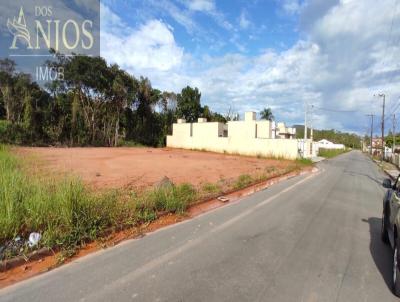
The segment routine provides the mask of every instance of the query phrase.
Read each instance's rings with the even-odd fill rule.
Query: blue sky
[[[303,122],[305,102],[314,106],[312,120],[316,128],[329,128],[366,133],[369,123],[365,115],[371,113],[380,114],[379,100],[373,94],[383,92],[387,93],[388,114],[396,112],[400,92],[399,77],[400,6],[393,0],[263,0],[191,0],[102,0],[101,13],[101,54],[110,62],[117,63],[137,77],[147,75],[155,88],[178,92],[186,85],[196,86],[202,91],[202,103],[210,106],[212,110],[225,113],[231,108],[241,114],[246,110],[260,111],[265,107],[271,107],[278,120],[293,124]]]
[[[292,46],[299,39],[299,33],[297,29],[298,18],[297,14],[287,14],[281,4],[277,1],[248,1],[238,0],[213,2],[215,1],[164,1],[141,1],[136,0],[132,1],[103,1],[104,6],[109,8],[125,22],[134,29],[152,19],[160,20],[172,28],[176,42],[195,56],[210,55],[221,55],[238,52],[250,55],[257,55],[267,48],[283,50]]]

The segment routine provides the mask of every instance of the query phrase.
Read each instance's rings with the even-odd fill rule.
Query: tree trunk
[[[117,116],[115,128],[115,137],[114,142],[116,148],[118,146],[118,142],[119,128],[119,113],[118,111]]]

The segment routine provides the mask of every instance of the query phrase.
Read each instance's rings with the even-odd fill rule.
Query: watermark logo
[[[14,36],[12,44],[9,49],[17,49],[16,45],[17,39],[21,39],[27,43],[29,49],[33,49],[32,48],[30,41],[30,33],[27,28],[24,14],[23,9],[21,6],[20,10],[18,20],[14,17],[13,21],[11,23],[9,19],[7,21],[7,26],[11,34]]]
[[[22,72],[31,74],[32,78],[39,82],[58,80],[63,78],[62,70],[50,68],[48,62],[55,59],[55,53],[59,56],[76,56],[80,55],[95,56],[100,56],[100,0],[44,0],[40,1],[32,0],[12,0],[14,1],[0,4],[0,59],[8,58],[15,61]]]

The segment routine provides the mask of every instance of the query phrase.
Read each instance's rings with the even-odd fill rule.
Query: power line
[[[387,51],[389,47],[389,42],[391,38],[393,29],[394,20],[397,13],[397,11],[398,1],[396,0],[394,2],[394,7],[393,14],[391,22],[389,34],[387,40],[385,49],[384,54],[386,54]],[[387,62],[387,58],[389,58],[385,55],[384,57],[385,59],[383,60],[382,67],[384,67]]]
[[[393,114],[397,113],[397,112],[400,107],[400,99],[398,99],[397,105],[396,103],[393,107],[393,111],[392,109],[390,113],[385,119],[385,121],[388,121],[391,117]]]
[[[394,0],[394,6],[392,18],[388,37],[386,42],[386,46],[383,55],[384,53],[384,58],[381,65],[383,69],[388,63],[389,63],[394,54],[394,50],[393,53],[392,51],[390,56],[386,54],[389,48],[389,45],[391,41],[392,32],[393,32],[394,21],[397,15],[398,5],[398,1]],[[393,114],[394,114],[398,108],[398,104],[392,106],[392,115]],[[386,81],[386,82],[390,83],[392,80],[394,75],[394,71]],[[392,43],[392,45],[396,45],[397,41],[396,43]],[[396,105],[396,109],[393,109]]]

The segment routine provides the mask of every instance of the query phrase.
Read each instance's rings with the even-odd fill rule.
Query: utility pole
[[[371,127],[370,142],[370,153],[372,156],[372,149],[373,133],[373,126],[374,114],[369,114],[366,116],[370,116],[371,118]]]
[[[385,94],[381,93],[383,94],[379,94],[379,96],[383,98],[382,113],[382,122],[381,129],[382,133],[381,137],[382,143],[382,161],[384,160],[385,154],[385,150],[384,133],[384,124],[385,106]]]
[[[396,118],[395,114],[393,114],[392,127],[393,129],[392,130],[393,134],[392,132],[393,137],[392,148],[392,156],[394,155],[395,149],[395,143],[396,143],[395,139],[396,123]]]
[[[311,114],[310,123],[310,137],[312,143],[313,140],[313,107],[315,106],[311,105],[311,112],[310,116]]]
[[[306,148],[307,132],[307,101],[305,101],[304,104],[305,119],[304,122],[304,132],[303,149],[303,157],[306,158]]]
[[[382,150],[382,158],[381,156],[382,161],[384,160],[385,152],[384,134],[384,124],[385,106],[385,99],[386,95],[384,93],[380,93],[379,95],[378,93],[378,97],[382,97],[383,102],[382,105],[382,115],[381,128],[381,132]]]
[[[307,102],[305,102],[305,114],[304,129],[304,140],[307,140]]]

